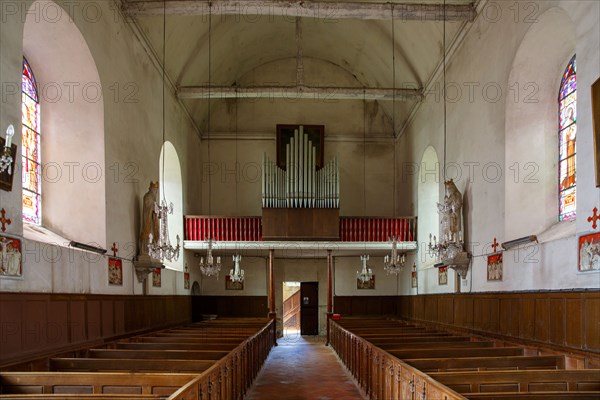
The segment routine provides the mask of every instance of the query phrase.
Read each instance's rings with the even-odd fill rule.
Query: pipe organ
[[[317,170],[316,159],[317,148],[303,131],[303,127],[301,125],[299,130],[295,130],[293,137],[286,147],[286,170],[282,169],[264,154],[263,165],[262,201],[263,208],[339,208],[339,159],[338,155],[323,166],[321,169]]]

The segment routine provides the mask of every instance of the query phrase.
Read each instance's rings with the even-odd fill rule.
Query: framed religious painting
[[[416,288],[417,286],[417,273],[416,271],[412,271],[411,274],[411,288]]]
[[[12,157],[12,161],[9,167],[0,173],[0,189],[7,191],[12,191],[13,182],[13,178],[15,174],[15,163],[17,152],[17,145],[13,144],[12,143],[10,153]],[[0,152],[4,151],[5,145],[5,139],[0,137]]]
[[[581,272],[588,272],[600,270],[600,232],[595,232],[587,234],[580,235],[578,239],[578,270]]]
[[[155,268],[153,272],[152,273],[152,283],[153,287],[161,287],[161,268]]]
[[[593,133],[594,144],[595,166],[596,187],[600,187],[600,77],[592,85],[591,89],[592,111]]]
[[[284,125],[278,124],[276,127],[276,142],[277,164],[281,169],[286,170],[287,157],[286,146],[292,142],[296,130],[300,131],[300,125]],[[323,168],[324,162],[324,125],[302,125],[304,133],[308,136],[308,140],[315,146],[315,161],[317,169]]]
[[[6,277],[17,278],[22,277],[22,250],[20,238],[5,234],[0,234],[0,245],[1,249],[0,266],[0,277]]]
[[[375,274],[371,274],[371,279],[365,282],[363,282],[359,279],[357,277],[357,289],[369,289],[374,290],[375,288]]]
[[[241,282],[233,282],[230,275],[226,275],[225,278],[225,286],[226,290],[242,290],[244,289],[244,285],[243,281]]]
[[[503,277],[503,256],[501,252],[489,255],[487,261],[487,281],[502,281]]]
[[[116,285],[121,286],[123,283],[122,260],[117,258],[109,257],[108,260],[108,281],[109,285]]]
[[[186,263],[184,270],[184,288],[185,290],[189,290],[190,288],[190,277],[189,270],[187,265]]]
[[[448,267],[442,267],[438,268],[438,285],[447,285],[448,283]]]

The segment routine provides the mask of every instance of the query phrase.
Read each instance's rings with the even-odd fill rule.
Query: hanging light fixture
[[[13,174],[12,173],[12,166],[13,160],[11,148],[12,143],[12,139],[14,135],[14,127],[12,124],[8,126],[6,133],[5,145],[1,154],[0,161],[0,174],[7,170],[9,175]]]
[[[392,17],[391,21],[392,39],[392,87],[393,91],[392,112],[392,128],[394,144],[393,186],[392,190],[393,192],[393,209],[394,217],[396,214],[396,158],[395,109],[396,94],[395,91],[396,76],[395,71],[395,30],[393,14],[394,16],[394,5],[391,3],[391,13]],[[405,254],[398,254],[397,247],[398,239],[395,235],[388,239],[392,242],[391,255],[386,255],[384,258],[384,270],[389,274],[399,274],[403,269],[406,259]]]
[[[357,278],[360,282],[365,283],[369,282],[373,277],[373,274],[372,269],[367,266],[367,262],[369,259],[369,255],[361,255],[362,268],[360,272],[357,271]]]
[[[240,267],[241,255],[237,254],[232,256],[232,257],[234,264],[234,268],[230,270],[230,280],[233,282],[238,282],[240,283],[244,281],[245,273],[245,271]]]
[[[365,90],[363,90],[363,187],[364,191],[363,195],[364,209],[364,214],[366,214],[366,99]],[[367,267],[367,261],[369,260],[369,256],[370,255],[366,254],[361,256],[362,267],[361,272],[357,271],[357,278],[360,282],[365,283],[370,281],[373,277],[373,273],[371,269]]]
[[[397,241],[395,237],[392,242],[392,247],[391,256],[387,254],[384,258],[384,270],[389,274],[399,274],[403,269],[404,265],[406,261],[406,257],[405,254],[399,254],[397,250]]]
[[[446,89],[446,68],[447,62],[446,53],[446,0],[444,0],[443,31],[443,121],[443,146],[444,151],[443,156],[443,173],[446,190],[444,204],[438,203],[438,210],[441,216],[442,234],[438,241],[435,235],[429,234],[430,241],[428,246],[430,254],[435,255],[437,262],[436,267],[449,267],[455,269],[460,277],[465,278],[467,273],[471,258],[470,254],[464,250],[464,245],[462,233],[459,227],[461,215],[462,198],[452,179],[446,181],[447,141],[447,112]],[[460,203],[458,204],[452,201],[453,196],[458,196]],[[451,227],[454,223],[455,228]]]
[[[172,202],[167,203],[165,195],[165,187],[164,183],[165,177],[165,162],[166,156],[165,145],[165,79],[166,47],[166,1],[163,0],[163,44],[162,77],[162,141],[163,147],[162,167],[163,183],[162,198],[160,205],[155,202],[155,212],[157,215],[159,223],[159,237],[157,241],[153,242],[152,234],[149,235],[148,253],[153,258],[160,260],[166,259],[169,261],[177,260],[180,252],[180,238],[177,234],[177,243],[176,247],[171,246],[168,229],[168,215],[173,213],[174,207]]]
[[[238,205],[238,140],[238,104],[237,89],[236,87],[235,108],[235,172],[236,170],[235,190],[236,214],[239,214]],[[245,271],[241,268],[240,264],[241,260],[241,256],[239,253],[233,256],[234,268],[230,270],[230,278],[232,282],[238,282],[240,283],[244,281]]]
[[[218,277],[221,269],[221,256],[216,256],[216,263],[212,253],[213,244],[212,233],[212,224],[209,224],[208,247],[206,258],[202,257],[199,264],[202,274],[206,276],[211,276]],[[212,19],[211,5],[209,2],[208,7],[209,11],[208,18],[209,25],[208,30],[208,104],[207,127],[207,145],[208,163],[210,166],[210,133],[211,111],[211,41]],[[208,199],[209,221],[211,214],[211,174],[208,173]]]

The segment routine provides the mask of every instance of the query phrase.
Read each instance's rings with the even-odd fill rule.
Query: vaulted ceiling
[[[191,87],[208,85],[209,45],[209,19],[210,23],[210,44],[211,86],[227,87],[236,86],[260,85],[293,87],[298,84],[312,87],[329,86],[350,88],[345,97],[361,99],[365,96],[365,86],[379,100],[386,113],[391,114],[391,90],[394,84],[392,50],[393,44],[395,59],[395,88],[417,89],[418,96],[432,78],[443,59],[443,33],[446,29],[446,47],[450,47],[459,32],[474,16],[464,16],[464,10],[474,10],[474,0],[456,0],[449,2],[446,14],[448,20],[444,25],[440,0],[400,0],[393,4],[347,0],[343,2],[298,2],[294,0],[266,1],[229,1],[238,11],[222,11],[227,1],[212,2],[209,18],[205,1],[124,0],[124,9],[144,35],[160,61],[163,50],[163,27],[166,20],[166,74],[180,90],[180,97],[198,126],[202,126],[206,111],[203,99],[184,97],[183,92]],[[306,68],[300,77],[297,70],[298,59],[303,63],[335,65],[342,75],[352,76],[343,83],[324,81],[314,69]],[[396,91],[396,128],[402,127],[415,105],[420,101],[417,95],[403,100],[403,92]],[[276,62],[289,69],[284,80],[275,82],[256,72]],[[329,7],[322,17],[314,18],[314,8],[325,4]],[[211,97],[224,97],[223,91],[213,90]],[[288,6],[285,17],[277,7],[282,4]],[[304,4],[314,7],[310,12],[305,10]],[[393,24],[390,18],[392,7],[395,17]],[[295,15],[310,15],[301,18]]]

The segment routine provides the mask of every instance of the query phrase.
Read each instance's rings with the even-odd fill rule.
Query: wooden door
[[[318,335],[318,282],[302,282],[300,291],[301,297],[301,310],[300,314],[301,326],[301,335]]]

